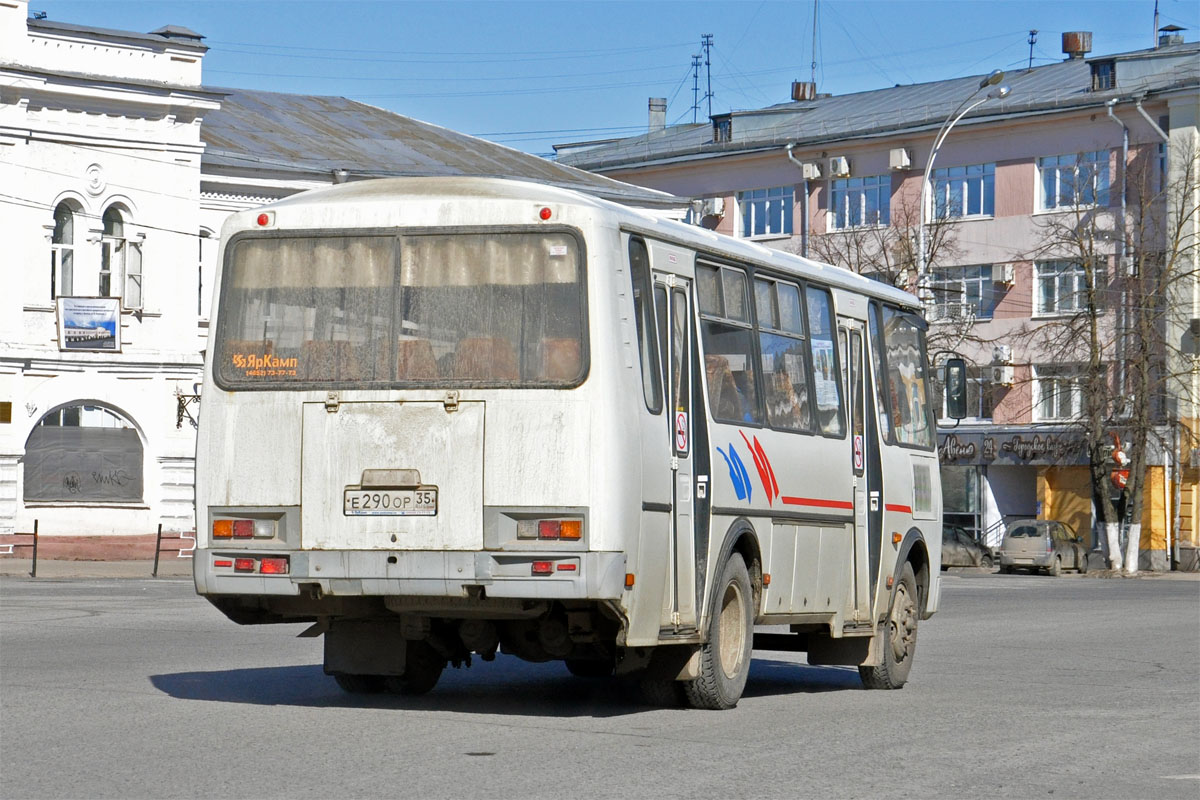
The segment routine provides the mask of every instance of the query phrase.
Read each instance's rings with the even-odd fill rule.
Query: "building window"
[[[126,221],[124,212],[118,206],[111,206],[102,214],[103,232],[101,240],[101,262],[99,276],[98,296],[121,296],[123,308],[133,310],[142,309],[142,255],[140,242],[130,240],[126,234]]]
[[[1036,293],[1035,312],[1042,315],[1049,315],[1075,313],[1087,308],[1087,271],[1082,264],[1070,261],[1040,261],[1035,264]],[[1106,280],[1102,271],[1097,271],[1095,277],[1097,294]]]
[[[879,225],[884,226],[890,224],[890,207],[891,179],[889,174],[869,177],[837,179],[831,181],[830,211],[831,229],[838,230],[867,225]]]
[[[992,265],[938,268],[931,270],[931,287],[935,303],[931,310],[930,319],[934,321],[989,319],[993,316],[996,300]]]
[[[1100,61],[1092,63],[1092,91],[1103,91],[1110,90],[1116,87],[1116,70],[1114,61]]]
[[[740,231],[743,238],[773,235],[791,235],[793,228],[793,187],[787,186],[740,192],[737,197],[742,220]]]
[[[1108,151],[1101,151],[1039,158],[1038,165],[1041,182],[1041,209],[1046,210],[1108,204],[1110,176]]]
[[[966,399],[966,410],[967,416],[963,421],[976,423],[989,422],[993,419],[998,393],[1003,389],[991,381],[993,366],[989,365],[979,366],[967,365]],[[936,399],[940,407],[940,418],[948,419],[949,415],[945,400],[944,376],[939,376],[943,378],[935,384]]]
[[[73,290],[74,244],[74,210],[66,201],[58,205],[54,211],[54,228],[51,240],[50,299],[54,299],[60,296],[70,296]]]
[[[934,214],[935,219],[955,218],[969,216],[990,216],[994,214],[994,183],[995,163],[935,169],[931,177],[932,183]]]
[[[24,500],[31,501],[95,503],[100,502],[140,502],[143,494],[143,449],[140,437],[131,423],[118,413],[102,406],[78,403],[56,409],[41,419],[26,441],[24,458]]]
[[[1037,365],[1035,369],[1034,394],[1034,421],[1068,420],[1078,418],[1082,412],[1082,374],[1078,367],[1067,365]]]

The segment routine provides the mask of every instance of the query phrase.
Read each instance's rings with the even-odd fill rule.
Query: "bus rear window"
[[[579,384],[585,371],[584,294],[580,247],[571,234],[541,232],[395,236],[321,236],[241,239],[230,246],[221,298],[214,372],[218,384],[231,388],[319,385],[368,385],[443,386],[447,385],[562,386]]]

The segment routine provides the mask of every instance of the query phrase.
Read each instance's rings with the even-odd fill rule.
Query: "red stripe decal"
[[[890,511],[912,515],[912,508],[906,505],[890,504],[885,504],[885,510]]]
[[[784,496],[780,498],[784,504],[810,506],[826,508],[833,508],[853,510],[853,502],[821,499]]]

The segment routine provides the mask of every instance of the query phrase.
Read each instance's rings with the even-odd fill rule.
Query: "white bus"
[[[347,692],[428,692],[444,669],[503,652],[533,662],[560,660],[577,676],[628,675],[651,701],[728,709],[743,695],[753,648],[806,651],[809,663],[858,665],[867,687],[899,688],[910,674],[918,622],[935,612],[939,598],[941,497],[923,323],[912,295],[839,269],[555,187],[501,179],[420,178],[367,181],[310,192],[232,216],[225,226],[197,449],[196,590],[238,624],[312,622],[308,635],[324,634],[324,668]]]

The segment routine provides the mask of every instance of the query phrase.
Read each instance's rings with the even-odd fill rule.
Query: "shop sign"
[[[942,465],[972,465],[985,464],[1018,465],[1059,465],[1084,463],[1082,441],[1078,436],[1059,432],[1041,433],[1024,432],[997,434],[971,433],[948,433],[941,436],[939,446],[939,460]]]

